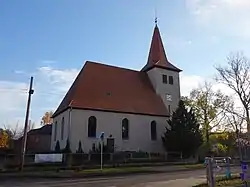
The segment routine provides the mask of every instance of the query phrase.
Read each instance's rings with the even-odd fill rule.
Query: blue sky
[[[181,76],[182,84],[182,93],[186,94],[202,80],[215,74],[213,65],[225,63],[226,56],[231,52],[242,51],[247,55],[249,54],[250,40],[250,23],[248,19],[250,15],[250,0],[178,0],[172,1],[158,0],[154,1],[150,0],[127,1],[117,0],[102,1],[98,0],[76,0],[72,1],[68,0],[27,0],[19,1],[0,1],[0,61],[1,65],[0,72],[0,101],[2,105],[0,109],[0,126],[18,122],[23,125],[27,97],[25,90],[28,86],[30,74],[34,76],[35,85],[35,93],[32,98],[31,119],[38,124],[41,117],[46,110],[54,110],[59,103],[80,69],[86,60],[99,61],[105,63],[139,70],[146,62],[154,25],[155,9],[157,13],[158,23],[168,58],[176,65],[184,71]]]

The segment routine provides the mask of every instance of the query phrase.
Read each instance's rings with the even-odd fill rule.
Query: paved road
[[[190,187],[194,185],[205,181],[205,173],[204,168],[203,170],[187,171],[171,173],[151,174],[135,175],[131,176],[102,178],[82,179],[58,179],[54,180],[48,179],[41,179],[37,180],[33,179],[27,179],[20,181],[0,181],[0,187],[42,187],[101,187],[161,187],[165,186],[174,187]],[[239,173],[240,169],[238,168],[232,168],[232,173]],[[220,174],[223,174],[221,170]]]

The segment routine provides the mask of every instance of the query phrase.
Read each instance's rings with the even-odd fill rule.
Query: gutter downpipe
[[[71,145],[71,138],[72,124],[71,116],[73,116],[71,114],[72,110],[72,106],[71,105],[73,101],[74,100],[72,100],[69,105],[70,106],[69,115],[69,120],[68,124],[69,122],[68,131],[68,136],[69,142]]]
[[[70,147],[71,147],[71,130],[72,132],[71,128],[72,130],[72,125],[71,120],[72,122],[71,118],[72,106],[71,107],[72,100],[69,105],[70,108],[69,111],[68,126],[68,139]],[[66,161],[65,159],[67,166],[71,166],[71,154],[70,154],[64,158],[66,159]]]

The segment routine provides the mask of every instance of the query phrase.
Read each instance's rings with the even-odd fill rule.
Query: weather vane
[[[158,20],[157,19],[157,11],[155,7],[155,24],[157,25]]]

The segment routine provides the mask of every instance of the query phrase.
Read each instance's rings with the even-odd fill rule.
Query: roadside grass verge
[[[104,165],[103,168],[106,171],[126,171],[130,169],[134,171],[136,170],[140,170],[143,168],[151,168],[161,166],[175,167],[177,169],[184,169],[182,170],[189,169],[201,169],[205,167],[203,164],[188,164],[164,163],[138,163],[140,164],[134,163],[135,164],[130,163],[132,164],[116,165]],[[24,172],[40,172],[53,171],[57,172],[66,170],[79,171],[99,171],[101,166],[97,165],[90,165],[70,166],[66,166],[60,165],[62,166],[49,164],[43,164],[45,165],[29,166],[24,167]],[[19,168],[11,168],[13,169],[8,169],[0,171],[0,173],[17,172]]]
[[[90,169],[78,171],[77,173],[84,174],[96,174],[101,173],[105,174],[112,173],[120,173],[137,172],[144,172],[149,171],[148,168],[149,167],[130,167],[126,168],[103,168],[102,170],[100,169]]]
[[[196,169],[205,168],[204,164],[187,164],[183,165],[180,165],[180,167],[183,167],[189,169]]]
[[[215,187],[242,187],[243,183],[240,177],[238,176],[240,175],[234,175],[229,179],[228,179],[224,177],[217,177],[216,180]],[[207,183],[201,183],[203,184],[199,184],[192,187],[209,187]]]

